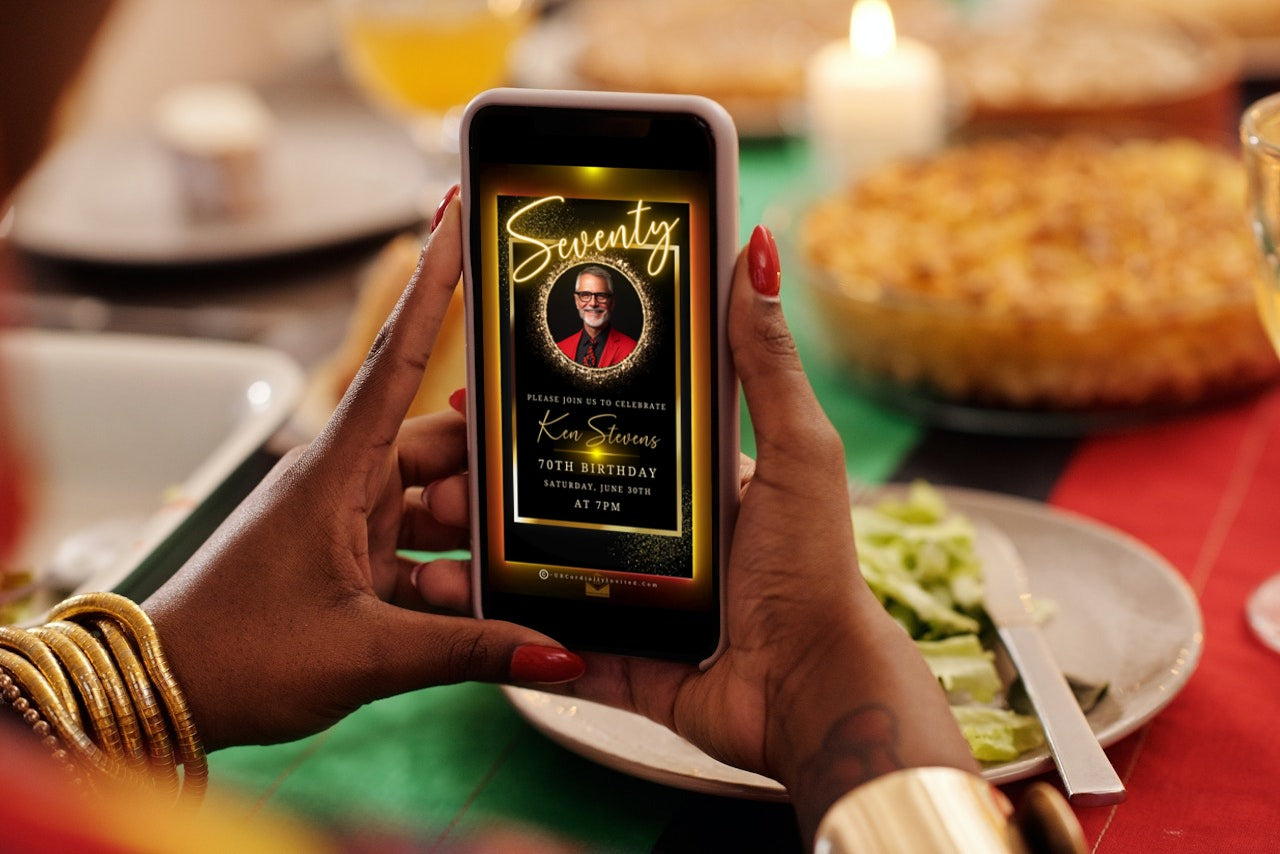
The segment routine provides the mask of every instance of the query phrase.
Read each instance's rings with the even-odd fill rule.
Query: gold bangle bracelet
[[[123,760],[124,754],[121,736],[113,711],[102,683],[88,657],[74,641],[62,634],[45,626],[28,629],[29,633],[46,644],[69,674],[87,713],[95,743],[112,759]]]
[[[1007,799],[981,777],[950,767],[923,767],[898,770],[862,784],[835,802],[825,814],[818,829],[815,847],[837,854],[844,852],[954,852],[958,854],[1006,854],[1025,851],[1015,826],[1011,822],[1012,808]]]
[[[32,729],[33,734],[52,752],[53,758],[61,764],[71,776],[73,784],[79,786],[85,786],[84,769],[75,763],[68,752],[62,746],[50,723],[42,715],[38,706],[32,703],[11,671],[0,666],[0,706],[9,705]]]
[[[129,640],[112,619],[104,618],[96,621],[95,625],[105,641],[115,662],[125,679],[135,710],[142,725],[152,769],[156,776],[155,782],[164,789],[176,791],[178,782],[175,756],[163,710],[154,692],[150,681]]]
[[[146,668],[166,708],[177,742],[178,759],[183,767],[183,792],[198,795],[203,793],[207,786],[208,767],[206,757],[185,698],[165,658],[153,623],[140,607],[124,597],[110,593],[88,593],[67,599],[51,612],[54,620],[92,613],[112,618],[129,630],[137,641]]]
[[[45,628],[60,633],[74,642],[85,654],[92,664],[103,686],[112,710],[121,740],[123,762],[135,770],[144,770],[149,763],[146,745],[127,689],[123,679],[111,658],[101,644],[89,631],[77,624],[65,621],[56,621],[46,624]]]
[[[980,777],[951,767],[923,767],[898,770],[863,784],[833,803],[823,818],[816,834],[815,847],[833,854],[845,852],[955,852],[959,854],[1006,854],[1033,850],[1083,854],[1088,850],[1079,823],[1062,794],[1044,782],[1030,784],[1016,812],[1006,797]]]
[[[64,748],[78,764],[105,776],[119,777],[118,767],[89,738],[82,728],[70,718],[60,698],[38,669],[26,659],[6,649],[0,649],[0,666],[9,671],[28,696],[31,703],[49,724]]]
[[[0,626],[0,648],[7,649],[22,655],[35,666],[60,699],[66,713],[75,724],[80,725],[79,709],[75,694],[58,660],[43,641],[33,636],[25,630],[10,626]]]

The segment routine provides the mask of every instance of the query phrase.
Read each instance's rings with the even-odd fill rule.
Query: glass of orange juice
[[[348,75],[374,103],[407,122],[417,144],[429,154],[456,152],[458,119],[465,104],[479,92],[508,82],[510,49],[533,17],[535,0],[332,0],[342,59]]]

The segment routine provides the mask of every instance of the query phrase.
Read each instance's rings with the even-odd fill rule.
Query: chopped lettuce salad
[[[949,698],[954,715],[976,759],[988,762],[1009,761],[1045,742],[1038,719],[1009,709],[1004,687],[996,669],[994,653],[981,643],[982,631],[990,625],[984,613],[981,565],[975,553],[974,528],[966,518],[949,510],[941,493],[924,481],[913,482],[904,500],[884,500],[872,506],[855,506],[852,511],[856,542],[863,577],[887,610],[912,636]]]

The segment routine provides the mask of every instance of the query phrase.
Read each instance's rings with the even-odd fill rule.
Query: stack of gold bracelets
[[[78,780],[92,787],[106,781],[135,779],[171,792],[200,797],[207,786],[207,763],[185,699],[163,655],[153,624],[141,608],[126,598],[112,593],[87,593],[70,598],[51,610],[47,624],[34,628],[0,627],[0,699],[13,708]]]

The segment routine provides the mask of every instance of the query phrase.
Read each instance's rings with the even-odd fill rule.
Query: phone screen
[[[479,494],[476,544],[483,615],[519,621],[580,646],[664,657],[703,658],[718,641],[721,488],[720,317],[714,237],[717,219],[713,137],[696,117],[642,114],[497,108],[472,120],[472,138],[483,141],[470,150],[471,304],[475,454],[471,464]]]

